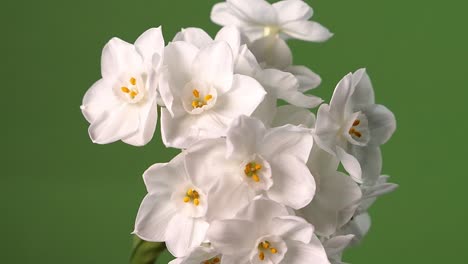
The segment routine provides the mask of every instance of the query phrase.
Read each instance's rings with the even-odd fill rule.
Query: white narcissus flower
[[[137,146],[146,145],[152,138],[157,124],[157,105],[156,101],[158,84],[157,80],[160,62],[163,56],[164,44],[161,28],[152,28],[141,35],[133,45],[116,38],[111,39],[103,49],[101,61],[102,78],[93,85],[84,96],[81,108],[84,116],[90,124],[89,135],[94,143],[106,144],[121,140],[126,143]]]
[[[197,140],[203,138],[213,138],[225,135],[226,129],[231,121],[241,115],[251,115],[264,98],[265,90],[256,80],[248,76],[234,73],[233,53],[229,45],[224,41],[216,42],[200,50],[192,44],[178,40],[168,45],[165,50],[164,68],[160,80],[160,94],[167,108],[161,109],[162,136],[165,144],[170,147],[185,148]]]
[[[232,219],[214,221],[211,225],[208,231],[207,236],[212,245],[218,252],[222,253],[222,264],[259,264],[263,263],[276,264],[298,264],[309,263],[324,264],[329,263],[324,249],[321,243],[314,234],[313,226],[300,217],[290,215],[288,210],[284,206],[270,200],[260,199],[256,199]]]
[[[321,149],[316,145],[314,145],[308,162],[308,166],[314,176],[316,184],[316,192],[314,198],[310,204],[300,210],[297,214],[303,217],[315,227],[315,234],[327,237],[333,234],[340,228],[350,221],[359,205],[362,195],[359,185],[352,180],[349,176],[337,171],[339,161],[334,157]]]
[[[304,95],[301,89],[299,79],[290,73],[275,69],[263,69],[258,63],[254,55],[248,50],[247,46],[243,44],[241,32],[235,27],[228,26],[221,29],[217,34],[214,41],[204,30],[197,28],[190,28],[184,29],[175,36],[174,41],[183,41],[188,42],[201,49],[207,47],[215,41],[226,41],[233,51],[234,61],[234,72],[252,77],[258,81],[263,86],[267,93],[262,103],[256,110],[253,115],[268,124],[270,124],[276,110],[278,99],[282,99],[293,105],[305,108],[314,108],[324,101],[314,95]]]
[[[374,184],[381,172],[381,157],[380,146],[389,140],[396,128],[396,122],[393,113],[384,106],[375,104],[374,93],[369,77],[364,69],[360,69],[353,74],[349,74],[340,81],[335,90],[331,100],[330,105],[321,105],[318,111],[315,132],[315,141],[322,149],[337,157],[355,181],[359,183]]]
[[[307,205],[312,200],[315,190],[315,183],[313,177],[306,165],[313,142],[313,137],[308,129],[288,125],[276,128],[266,129],[262,122],[253,118],[242,116],[233,122],[228,130],[226,139],[205,140],[194,144],[187,151],[186,163],[188,171],[208,177],[219,177],[219,188],[230,189],[225,193],[217,192],[221,197],[212,198],[218,201],[215,206],[229,207],[231,215],[225,215],[225,218],[232,217],[232,212],[244,206],[256,196],[263,194],[275,201],[286,205],[295,209],[299,209]]]
[[[186,255],[191,248],[198,246],[204,241],[209,224],[206,220],[206,215],[210,213],[210,195],[217,195],[216,190],[212,191],[211,187],[217,180],[206,175],[196,174],[191,173],[185,169],[184,156],[186,155],[182,153],[177,156],[170,162],[166,164],[156,164],[149,168],[144,174],[144,178],[148,193],[142,202],[137,215],[134,233],[144,240],[158,242],[165,242],[169,251],[176,257],[182,257]]]

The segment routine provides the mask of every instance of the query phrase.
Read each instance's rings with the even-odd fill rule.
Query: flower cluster
[[[294,65],[291,51],[286,41],[291,38],[315,42],[325,41],[333,35],[321,24],[310,20],[313,9],[301,0],[285,0],[272,4],[264,0],[228,0],[213,6],[211,20],[224,27],[213,38],[200,28],[184,28],[165,46],[161,28],[153,28],[145,32],[132,44],[114,37],[103,48],[101,67],[103,77],[86,92],[81,109],[90,124],[89,134],[93,142],[103,144],[120,141],[137,146],[146,145],[154,135],[160,109],[161,135],[165,146],[181,149],[181,153],[167,163],[153,165],[143,174],[148,193],[142,202],[136,220],[134,233],[144,240],[166,243],[168,249],[176,258],[171,264],[267,264],[340,263],[343,250],[361,240],[371,226],[367,211],[378,196],[393,191],[397,185],[387,182],[388,176],[381,176],[382,158],[379,146],[389,140],[396,127],[395,116],[385,107],[375,103],[373,87],[366,71],[361,69],[347,75],[338,83],[329,104],[323,104],[319,97],[305,93],[320,85],[321,78],[305,66]],[[318,106],[317,117],[309,110]],[[288,103],[278,107],[278,100]]]

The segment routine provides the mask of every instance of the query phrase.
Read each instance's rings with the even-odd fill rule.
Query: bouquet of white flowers
[[[377,196],[393,191],[397,185],[387,182],[388,176],[381,176],[382,158],[380,148],[392,135],[396,127],[394,115],[385,107],[375,103],[373,87],[365,68],[348,74],[338,83],[329,104],[323,104],[321,99],[307,92],[317,87],[321,81],[320,77],[305,66],[294,65],[291,51],[286,42],[290,38],[316,42],[326,41],[333,35],[322,25],[311,20],[313,9],[301,0],[286,0],[271,4],[264,0],[228,0],[213,6],[211,20],[224,27],[213,38],[200,28],[182,29],[167,46],[160,27],[150,29],[142,34],[133,45],[117,38],[111,39],[102,50],[102,77],[85,94],[81,110],[90,124],[89,135],[94,143],[105,144],[120,141],[136,146],[143,146],[152,139],[160,111],[162,141],[166,146],[181,149],[181,153],[168,163],[152,165],[143,176],[148,193],[142,202],[136,220],[134,234],[145,241],[164,242],[170,253],[177,258],[170,263],[195,264],[274,264],[341,263],[342,250],[359,242],[369,229],[370,221],[367,211]],[[318,107],[317,118],[309,109]],[[278,100],[283,100],[286,104],[278,107]],[[340,164],[347,173],[339,171]]]

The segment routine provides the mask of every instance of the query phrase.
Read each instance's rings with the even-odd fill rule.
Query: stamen
[[[121,91],[125,93],[129,93],[130,91],[128,87],[121,87]]]
[[[266,249],[268,249],[270,246],[270,244],[266,241],[261,243],[263,248]]]
[[[259,182],[260,180],[259,176],[257,174],[253,174],[253,176],[252,177],[255,182]]]
[[[195,97],[198,98],[200,97],[199,91],[196,89],[194,89],[193,92],[192,92]]]
[[[132,85],[136,85],[136,79],[133,77],[130,78],[130,82]]]
[[[271,248],[270,251],[272,254],[275,254],[279,251],[275,248]]]
[[[213,97],[213,96],[209,94],[207,95],[206,95],[204,99],[206,100],[204,101],[208,101],[212,99]]]
[[[133,100],[138,94],[138,92],[137,92],[133,90],[134,91],[131,91],[130,95]]]
[[[185,196],[183,200],[186,204],[187,203],[190,201],[190,197],[186,196]]]
[[[360,124],[360,120],[355,120],[353,124],[353,126],[358,126]]]
[[[195,206],[198,206],[200,203],[199,199],[197,198],[195,198],[193,202]]]
[[[362,136],[362,134],[360,132],[356,131],[355,130],[354,135],[357,136],[359,138],[363,137]]]
[[[193,194],[193,189],[189,189],[187,192],[188,197],[189,196],[192,196]]]
[[[256,164],[255,166],[255,170],[259,170],[263,167],[259,164]]]
[[[265,256],[263,252],[260,252],[259,254],[259,258],[262,262],[265,258]]]
[[[217,257],[213,259],[214,264],[215,263],[219,263],[220,262],[220,258],[218,257]]]

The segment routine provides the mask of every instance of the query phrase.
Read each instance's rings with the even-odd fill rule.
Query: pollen
[[[278,253],[278,250],[275,248],[271,248],[270,251],[273,255],[274,254]]]
[[[138,92],[134,90],[133,89],[130,93],[130,96],[133,100],[138,94]]]
[[[194,96],[194,97],[199,98],[200,96],[200,94],[198,90],[196,89],[195,88],[192,92]]]
[[[136,84],[136,78],[132,77],[130,78],[130,82],[134,87]]]
[[[244,169],[244,172],[247,177],[252,178],[252,180],[256,182],[260,182],[260,178],[258,175],[258,174],[262,168],[262,165],[255,162],[251,162],[247,164]]]
[[[359,125],[362,122],[358,119],[356,119],[353,123],[353,124],[349,131],[347,132],[351,135],[353,135],[359,138],[363,137],[362,136],[362,133],[358,131],[355,127]]]
[[[128,87],[121,87],[121,91],[125,93],[130,93],[130,91]]]
[[[260,252],[259,254],[259,258],[262,262],[265,258],[265,256],[264,252]]]
[[[267,249],[271,246],[270,245],[269,242],[265,241],[261,243],[262,248]]]
[[[200,196],[198,192],[196,190],[192,189],[188,189],[186,193],[186,194],[183,199],[184,203],[188,203],[192,202],[195,206],[199,206],[200,204]]]
[[[212,99],[213,97],[213,96],[209,94],[204,97],[205,101],[208,101]]]
[[[204,264],[216,264],[220,263],[221,260],[220,257],[214,257],[214,258],[201,262]]]
[[[197,89],[191,90],[194,97],[191,103],[191,104],[194,109],[197,108],[202,108],[202,107],[207,105],[209,101],[213,99],[213,97],[211,94],[205,95],[207,96],[202,97],[200,93]]]

